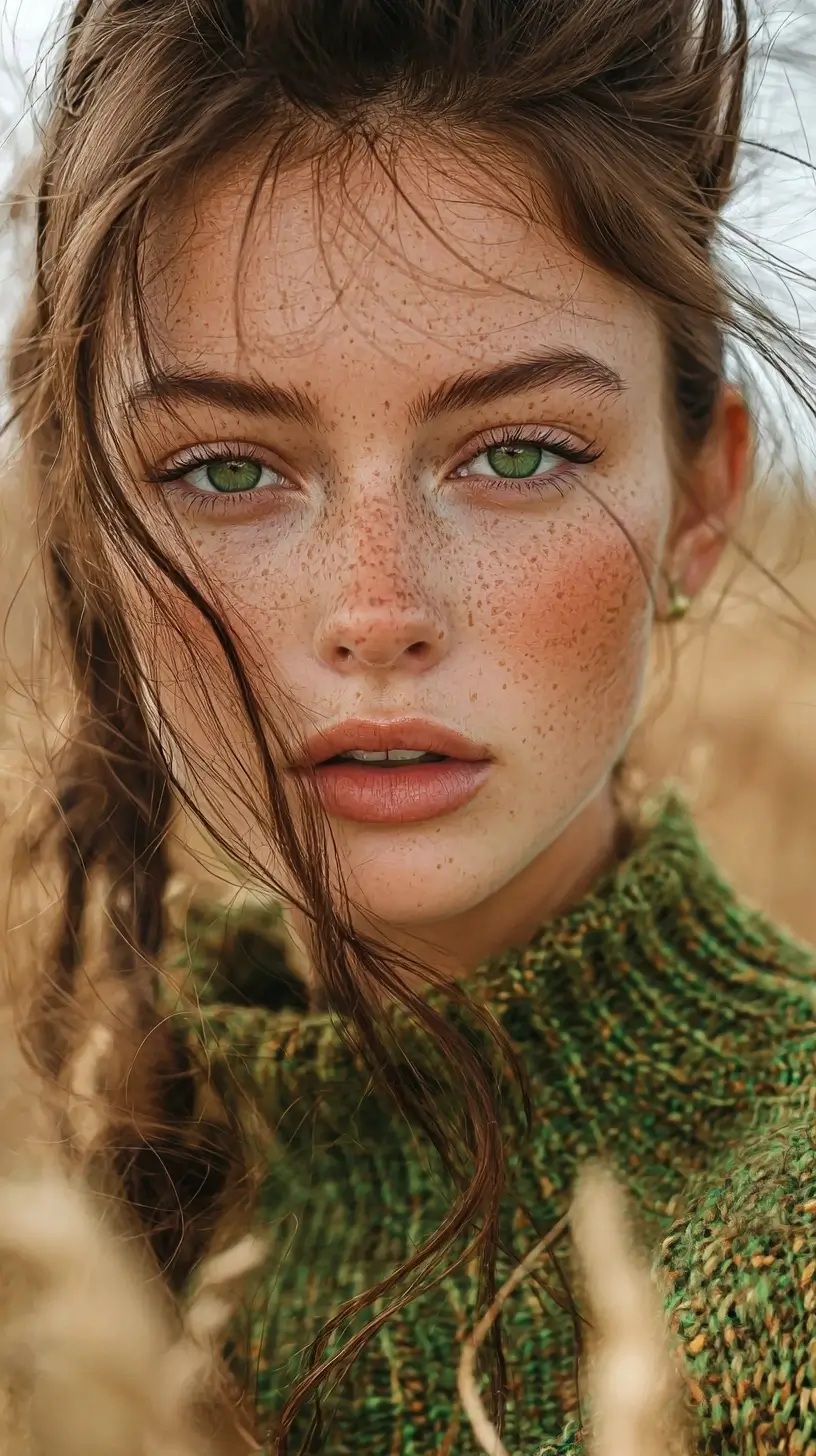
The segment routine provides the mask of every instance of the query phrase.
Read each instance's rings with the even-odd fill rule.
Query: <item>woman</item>
[[[652,635],[686,612],[736,527],[751,468],[752,412],[725,370],[729,340],[748,340],[806,394],[809,351],[724,274],[718,240],[738,149],[748,38],[745,5],[685,0],[409,0],[80,0],[51,97],[37,188],[37,278],[11,375],[38,501],[51,598],[77,687],[76,721],[55,767],[54,812],[39,847],[61,870],[60,924],[27,1032],[42,1073],[75,1092],[95,1035],[98,1175],[112,1178],[171,1289],[179,1293],[254,1180],[269,1269],[226,1351],[271,1450],[465,1452],[477,1449],[455,1391],[458,1349],[519,1261],[542,1243],[525,1282],[485,1324],[477,1394],[509,1451],[581,1449],[579,1359],[588,1328],[564,1219],[580,1167],[601,1155],[630,1190],[642,1246],[656,1252],[681,1350],[692,1445],[706,1451],[810,1450],[814,1171],[810,1130],[813,957],[737,902],[704,853],[682,802],[629,803],[623,770]],[[175,943],[166,928],[171,798],[196,815],[253,892],[244,912],[192,911]],[[294,979],[275,950],[279,902],[308,969]]]

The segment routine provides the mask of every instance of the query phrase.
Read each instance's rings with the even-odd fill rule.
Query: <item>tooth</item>
[[[425,756],[426,751],[411,750],[403,749],[389,750],[389,758],[394,761],[412,761]]]
[[[388,755],[386,751],[376,751],[354,750],[343,756],[362,762],[378,763],[387,761]]]

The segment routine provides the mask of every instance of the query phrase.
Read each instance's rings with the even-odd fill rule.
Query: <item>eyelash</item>
[[[237,500],[242,493],[236,492],[233,497],[226,492],[206,492],[195,487],[182,484],[184,477],[196,469],[228,462],[249,462],[280,475],[284,474],[265,462],[256,447],[237,443],[192,448],[187,452],[184,461],[164,470],[147,471],[146,479],[149,484],[161,487],[171,485],[195,508],[202,510],[223,509],[229,500]],[[243,493],[244,497],[258,493],[251,491]]]
[[[535,481],[547,481],[563,495],[573,484],[573,467],[595,463],[604,452],[592,446],[576,446],[552,429],[530,425],[498,427],[485,432],[469,445],[467,454],[453,467],[448,477],[463,481],[476,478],[501,484],[502,489],[529,494]],[[284,473],[266,464],[257,448],[250,445],[224,444],[190,449],[185,460],[167,469],[147,472],[147,483],[157,486],[173,485],[193,508],[204,511],[231,509],[238,499],[261,494],[270,487],[234,494],[203,491],[194,486],[180,485],[186,475],[197,469],[223,462],[247,461],[278,474]],[[455,472],[497,446],[511,446],[524,443],[536,445],[564,461],[567,468],[553,471],[543,476],[519,477],[456,476]]]
[[[520,425],[512,427],[499,427],[486,431],[468,447],[468,452],[453,469],[452,476],[461,480],[477,478],[487,480],[486,476],[454,476],[456,471],[473,462],[492,448],[525,444],[533,444],[564,461],[567,468],[550,472],[542,476],[522,477],[497,477],[491,480],[491,486],[500,483],[503,489],[529,494],[535,481],[547,481],[562,494],[574,484],[574,467],[592,464],[600,459],[603,451],[591,445],[577,446],[562,434],[549,428],[532,425]]]

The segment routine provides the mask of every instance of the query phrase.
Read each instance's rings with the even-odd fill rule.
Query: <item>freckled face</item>
[[[141,496],[163,533],[162,500],[226,604],[230,623],[293,700],[296,723],[306,734],[353,717],[420,716],[487,747],[493,763],[478,792],[458,809],[419,822],[370,824],[333,816],[332,827],[351,894],[381,920],[408,927],[462,915],[505,892],[545,854],[605,785],[630,731],[640,695],[652,618],[650,590],[668,531],[672,498],[663,416],[663,362],[657,325],[641,300],[570,252],[561,238],[524,208],[522,185],[511,190],[509,211],[499,189],[429,145],[421,160],[402,159],[403,197],[361,166],[341,183],[323,178],[318,210],[310,167],[290,171],[261,207],[242,256],[242,229],[255,179],[250,167],[219,178],[153,238],[150,303],[160,363],[176,375],[230,376],[257,391],[140,403],[136,431],[153,480]],[[200,792],[212,801],[246,735],[226,699],[216,737],[182,687],[184,670],[163,654],[159,688],[183,738],[196,744],[214,771]],[[190,620],[199,665],[218,658],[207,629]]]

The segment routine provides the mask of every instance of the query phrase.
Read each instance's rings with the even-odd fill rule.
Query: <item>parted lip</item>
[[[368,751],[384,751],[390,749],[410,749],[443,755],[452,759],[474,762],[488,761],[492,756],[485,747],[444,726],[423,719],[406,717],[399,719],[349,719],[311,736],[306,740],[307,756],[293,767],[317,766],[338,755],[358,749]]]

